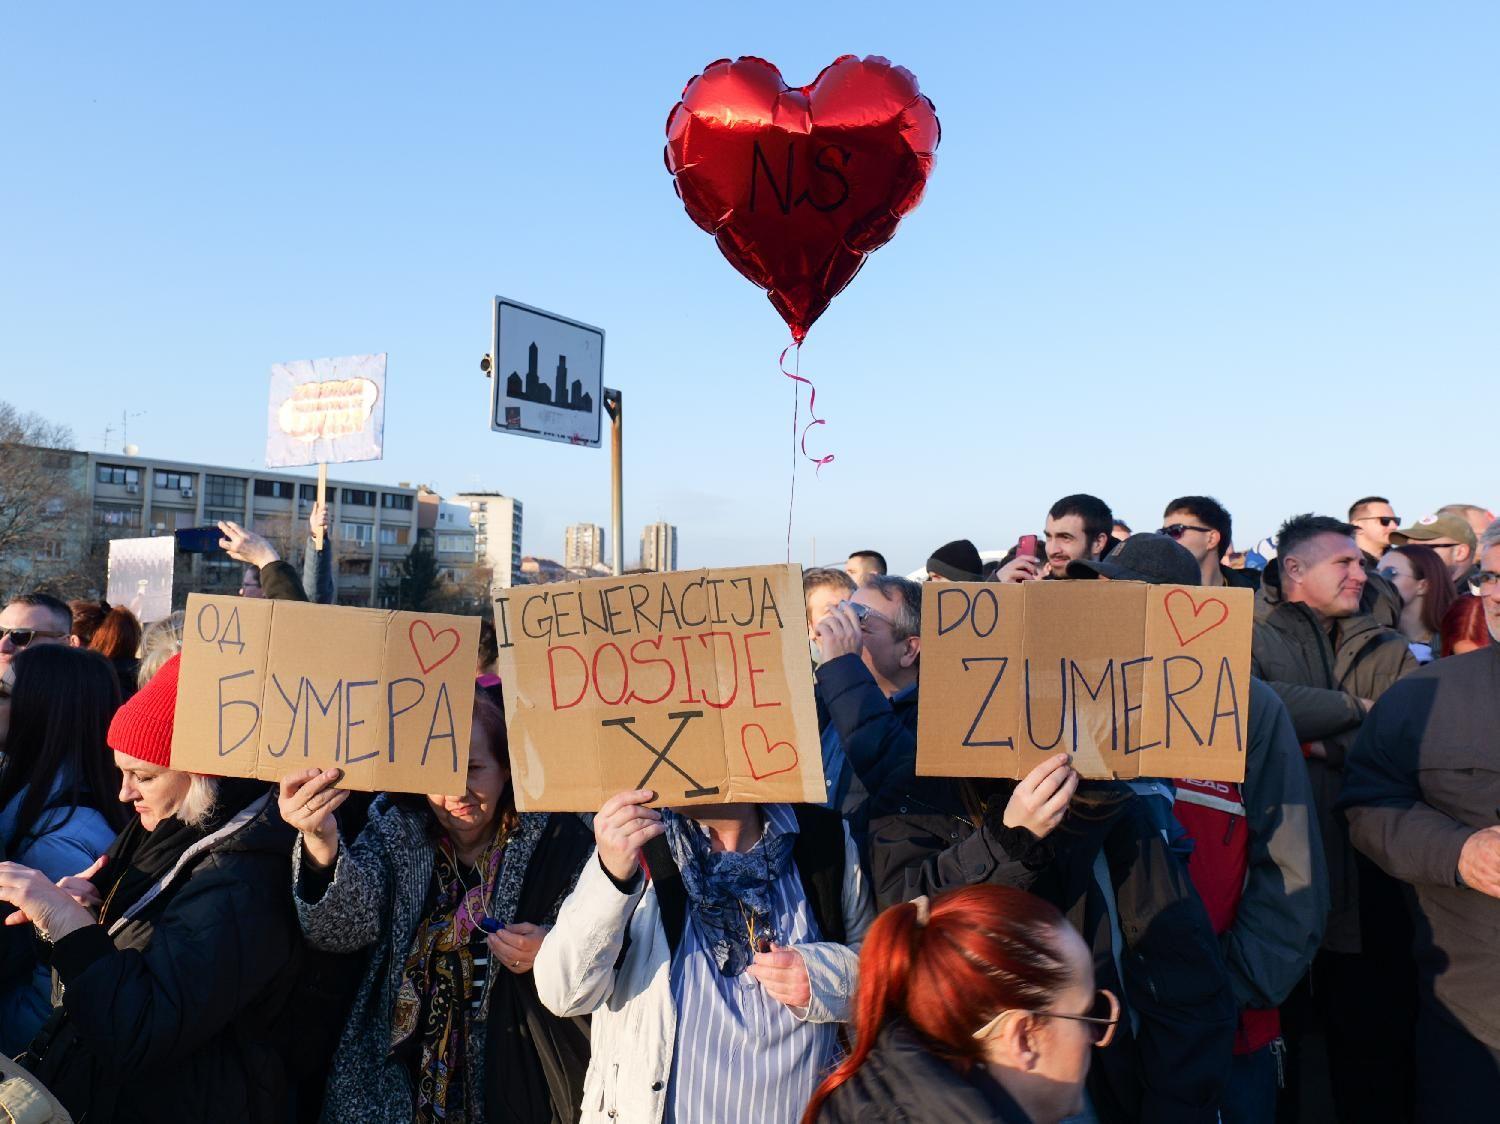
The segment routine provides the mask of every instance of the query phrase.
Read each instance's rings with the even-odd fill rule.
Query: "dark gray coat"
[[[1424,992],[1434,995],[1476,1038],[1500,1051],[1500,900],[1457,883],[1457,863],[1464,843],[1475,831],[1500,824],[1500,645],[1434,662],[1393,687],[1372,711],[1347,762],[1347,776],[1339,807],[1347,813],[1352,843],[1394,877],[1414,886],[1420,917],[1416,932],[1416,955]]]

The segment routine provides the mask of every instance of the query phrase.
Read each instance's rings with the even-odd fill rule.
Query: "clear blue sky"
[[[0,23],[0,397],[68,424],[89,449],[129,409],[131,438],[147,455],[254,466],[262,459],[268,368],[272,361],[377,351],[391,353],[386,461],[347,468],[353,477],[505,491],[526,502],[525,550],[557,557],[567,522],[608,520],[608,454],[490,434],[479,358],[488,346],[490,296],[499,292],[606,328],[606,380],[627,393],[627,557],[648,520],[679,524],[683,565],[773,562],[785,556],[791,389],[775,368],[786,330],[761,293],[736,275],[682,211],[662,163],[663,123],[685,81],[716,57],[759,53],[800,85],[840,52],[883,54],[916,72],[945,129],[927,199],[813,329],[802,357],[829,423],[814,439],[838,456],[817,481],[799,472],[793,555],[827,561],[872,544],[904,571],[954,536],[1004,547],[1067,491],[1096,491],[1139,529],[1180,491],[1218,494],[1248,543],[1295,509],[1340,512],[1355,495],[1384,491],[1408,518],[1448,501],[1500,504],[1494,413],[1500,365],[1500,6],[1364,2],[1315,4],[504,4],[6,5]]]

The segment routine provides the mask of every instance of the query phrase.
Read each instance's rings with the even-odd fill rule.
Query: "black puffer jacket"
[[[876,1044],[862,1066],[827,1099],[816,1120],[825,1124],[914,1124],[938,1120],[952,1124],[1031,1124],[1031,1119],[982,1067],[976,1067],[967,1077],[959,1075],[952,1067],[923,1047],[915,1033],[903,1022],[892,1022],[881,1029]]]
[[[283,1013],[297,967],[301,940],[288,886],[294,833],[282,820],[267,786],[223,781],[221,791],[239,794],[199,832],[182,832],[184,848],[169,873],[155,882],[159,892],[134,894],[134,911],[109,901],[103,923],[74,931],[52,947],[52,965],[63,990],[61,1005],[23,1059],[78,1120],[94,1124],[287,1121],[290,1111],[286,1068],[277,1050]],[[137,828],[125,831],[110,852],[117,868],[130,862],[117,853],[142,835]],[[108,900],[111,883],[99,887]]]
[[[998,828],[998,814],[987,815],[979,828],[965,812],[959,781],[921,776],[891,805],[888,789],[872,812],[870,846],[873,884],[880,907],[968,884],[989,883],[1024,888],[1057,906],[1093,950],[1097,985],[1116,992],[1134,1019],[1123,1020],[1111,1044],[1095,1056],[1087,1084],[1098,1118],[1107,1124],[1131,1122],[1214,1124],[1229,1074],[1237,1009],[1210,920],[1181,863],[1171,852],[1144,802],[1122,785],[1092,782],[1088,804],[1077,801],[1057,830],[1040,844],[1026,830]],[[1009,782],[993,782],[999,790],[990,800],[991,809],[1003,809]]]

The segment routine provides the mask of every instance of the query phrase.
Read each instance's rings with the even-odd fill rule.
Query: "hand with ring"
[[[543,941],[551,926],[539,925],[523,922],[514,922],[487,936],[486,942],[493,956],[499,959],[510,972],[519,975],[531,971]]]

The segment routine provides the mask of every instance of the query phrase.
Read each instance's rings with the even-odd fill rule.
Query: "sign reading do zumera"
[[[1066,750],[1078,772],[1087,777],[1183,777],[1227,781],[1244,779],[1253,594],[1245,589],[1217,589],[1124,582],[1065,581],[1013,584],[940,584],[924,595],[922,639],[922,704],[919,716],[917,773],[967,777],[1020,777],[1050,755]]]
[[[658,805],[825,800],[800,571],[795,565],[637,575],[512,589],[495,604],[517,805],[526,810],[592,811],[617,790],[644,788],[656,790]]]

